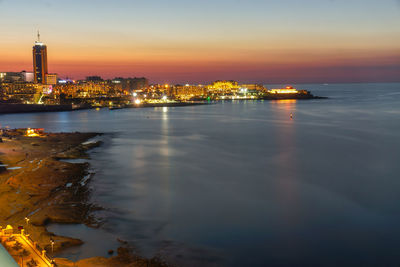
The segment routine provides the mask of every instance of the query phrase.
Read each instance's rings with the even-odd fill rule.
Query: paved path
[[[11,256],[16,260],[21,267],[30,266],[26,264],[32,259],[36,260],[37,266],[38,267],[50,267],[51,265],[43,258],[38,250],[34,248],[32,244],[28,242],[26,238],[21,235],[12,235],[15,239],[15,241],[9,241],[4,243],[10,248],[11,246],[10,252]],[[22,246],[22,248],[28,251],[30,255],[23,257],[21,257],[20,253],[22,249],[18,252],[12,249],[13,245],[17,242],[19,242]]]

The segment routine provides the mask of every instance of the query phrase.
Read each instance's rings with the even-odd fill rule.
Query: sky
[[[32,71],[32,47],[36,38],[36,31],[40,29],[41,39],[48,47],[48,59],[49,71],[64,77],[80,79],[90,75],[99,75],[104,78],[123,77],[148,77],[152,83],[204,83],[222,79],[236,80],[242,82],[273,83],[389,82],[400,81],[400,0],[145,0],[0,0],[0,71]]]

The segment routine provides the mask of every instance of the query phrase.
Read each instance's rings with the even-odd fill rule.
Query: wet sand
[[[5,226],[9,224],[14,227],[23,226],[31,236],[42,248],[51,252],[50,239],[55,240],[54,251],[56,252],[69,247],[83,244],[81,240],[67,237],[57,236],[47,231],[46,226],[50,223],[73,224],[79,224],[83,223],[91,227],[98,227],[99,222],[90,213],[101,208],[90,203],[90,190],[88,186],[92,175],[88,171],[89,163],[71,163],[59,160],[64,159],[77,159],[88,158],[87,151],[101,144],[100,142],[84,142],[100,134],[96,133],[49,133],[39,137],[30,137],[24,136],[24,131],[8,130],[3,132],[0,148],[0,225]],[[108,258],[99,257],[82,260],[76,263],[63,259],[56,259],[58,266],[161,266],[165,265],[156,259],[149,260],[141,258],[133,253],[131,248],[121,242],[121,246],[114,257]],[[29,224],[26,223],[25,217],[29,217]]]

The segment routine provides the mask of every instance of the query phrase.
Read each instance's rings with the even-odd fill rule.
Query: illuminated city
[[[0,0],[0,267],[208,267],[399,266],[400,218],[400,0],[280,0],[200,0],[113,0]]]
[[[205,104],[210,101],[229,100],[291,99],[310,99],[315,98],[311,93],[305,90],[298,91],[291,87],[268,90],[263,84],[240,84],[235,81],[219,80],[206,85],[198,84],[151,84],[148,79],[144,77],[104,79],[99,76],[89,76],[82,80],[60,79],[57,73],[48,73],[47,45],[40,41],[40,33],[38,33],[38,39],[33,47],[33,72],[0,72],[0,91],[3,105],[7,103],[20,104],[27,104],[18,108],[14,105],[8,106],[16,112],[30,111],[29,105],[41,104],[44,110],[71,110],[75,109],[107,107],[112,109],[116,108],[137,107],[160,105],[178,105]],[[7,106],[3,106],[3,112],[14,112],[11,110],[7,110]],[[39,106],[32,107],[40,110]]]

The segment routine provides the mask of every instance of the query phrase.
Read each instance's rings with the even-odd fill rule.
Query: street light
[[[26,224],[27,226],[26,225],[27,230],[26,228],[27,231],[28,229],[30,219],[27,217],[25,217]]]
[[[50,241],[52,249],[52,254],[54,254],[54,247],[55,241],[52,239],[50,239]]]

